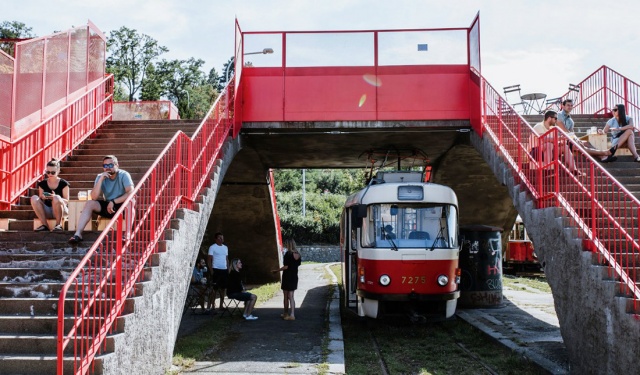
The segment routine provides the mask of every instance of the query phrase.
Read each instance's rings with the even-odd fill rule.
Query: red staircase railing
[[[598,163],[562,131],[554,127],[540,137],[535,136],[532,128],[498,93],[492,86],[483,79],[482,84],[483,125],[487,135],[492,139],[496,149],[520,186],[531,194],[538,208],[560,207],[572,226],[578,228],[586,249],[598,253],[600,263],[606,265],[612,274],[620,279],[620,292],[633,298],[635,308],[640,298],[640,290],[637,285],[640,276],[634,260],[640,250],[638,240],[640,236],[637,221],[640,216],[640,201],[636,198]],[[545,163],[539,153],[532,156],[531,147],[548,142],[558,147],[553,147],[553,160]],[[575,175],[571,170],[571,163],[562,152],[568,142],[573,145],[573,157],[575,166],[582,174]],[[607,91],[602,88],[594,91]],[[638,106],[633,102],[632,107]]]
[[[233,123],[234,84],[233,79],[218,98],[191,139],[181,131],[177,133],[135,188],[133,194],[128,198],[73,272],[61,290],[58,308],[58,325],[57,374],[62,375],[64,370],[64,354],[73,355],[73,374],[84,374],[91,369],[95,356],[106,348],[106,336],[114,330],[114,324],[124,308],[126,299],[134,293],[135,283],[143,279],[145,266],[151,255],[158,252],[158,242],[162,240],[166,229],[179,207],[190,207],[210,178],[211,172],[225,139],[229,136]],[[125,212],[135,217],[135,224],[130,231],[126,225]],[[72,318],[74,322],[71,328],[65,331],[64,318]]]
[[[578,91],[569,91],[562,96],[562,99],[569,98],[574,99],[574,107],[571,114],[599,114],[606,115],[610,113],[610,109],[617,104],[625,104],[627,115],[631,117],[636,121],[640,120],[640,85],[631,80],[608,67],[603,65],[593,73],[577,85]],[[636,123],[635,126],[640,129],[640,125]]]
[[[89,88],[87,92],[44,120],[41,124],[20,137],[14,140],[0,138],[0,209],[9,210],[14,202],[31,186],[41,179],[46,163],[52,158],[60,159],[66,156],[83,141],[92,134],[104,123],[111,118],[111,107],[114,83],[113,76],[109,75]]]

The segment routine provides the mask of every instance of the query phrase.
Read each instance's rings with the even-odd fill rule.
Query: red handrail
[[[589,155],[567,134],[555,127],[539,137],[535,136],[531,127],[498,93],[486,80],[482,79],[482,122],[487,135],[492,139],[496,150],[511,170],[516,182],[533,197],[538,208],[560,207],[572,226],[578,228],[584,244],[590,250],[598,253],[600,262],[604,262],[613,274],[617,275],[621,281],[620,292],[632,296],[635,306],[640,299],[640,290],[636,284],[639,280],[633,257],[640,251],[638,225],[634,222],[640,214],[640,201],[634,196]],[[536,153],[532,156],[531,147],[546,144],[553,145],[553,161],[544,162],[542,153]],[[562,152],[568,143],[573,144],[573,156],[575,167],[585,175],[574,175],[571,171],[571,164]]]
[[[600,114],[605,115],[609,113],[611,108],[617,104],[625,104],[627,115],[633,118],[637,121],[640,120],[640,85],[631,80],[612,69],[603,65],[577,85],[578,91],[570,90],[561,97],[561,101],[568,98],[574,100],[574,107],[571,114]],[[640,124],[633,124],[638,128],[640,128]]]
[[[62,159],[104,123],[111,118],[112,103],[114,82],[113,76],[109,75],[91,86],[86,93],[44,120],[40,125],[15,140],[8,140],[0,139],[0,209],[9,210],[14,202],[31,186],[41,179],[45,164],[52,158]]]
[[[90,370],[96,355],[105,348],[107,335],[113,331],[116,320],[123,310],[126,300],[134,291],[135,283],[142,280],[144,267],[150,256],[158,251],[157,246],[177,209],[191,205],[210,178],[210,173],[220,153],[221,146],[229,135],[233,124],[234,90],[233,78],[217,99],[191,139],[181,131],[176,134],[134,189],[133,193],[125,202],[67,280],[60,293],[58,311],[57,374],[62,375],[64,370],[63,361],[65,350],[72,344],[74,374],[83,374]],[[64,321],[67,311],[73,314],[73,326],[65,332]],[[129,230],[125,217],[135,217],[135,225]]]

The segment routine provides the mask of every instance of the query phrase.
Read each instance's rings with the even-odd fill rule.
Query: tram
[[[445,186],[422,182],[422,173],[408,172],[379,172],[367,187],[348,197],[340,221],[340,238],[344,302],[347,307],[362,317],[378,318],[385,315],[407,313],[411,316],[450,318],[455,312],[459,292],[460,272],[458,265],[459,248],[458,239],[458,207],[457,198],[453,190]]]
[[[509,235],[508,244],[505,255],[503,257],[503,268],[512,272],[517,271],[522,271],[533,270],[540,271],[540,266],[537,257],[534,251],[533,243],[529,237],[523,222],[520,216],[518,216]]]

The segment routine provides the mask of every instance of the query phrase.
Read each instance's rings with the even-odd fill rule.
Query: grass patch
[[[534,364],[518,354],[491,340],[484,334],[462,320],[454,320],[421,324],[411,324],[405,317],[396,317],[379,320],[365,319],[358,317],[353,313],[342,308],[342,321],[345,349],[345,367],[348,374],[376,375],[381,373],[381,365],[371,337],[375,336],[381,354],[389,374],[488,374],[492,371],[501,374],[537,375],[545,373]],[[336,265],[331,267],[336,276],[341,274],[341,265]],[[339,275],[340,288],[342,291],[342,281]]]
[[[503,285],[514,289],[527,291],[529,287],[544,292],[550,293],[551,289],[547,282],[546,278],[540,277],[520,277],[508,275],[503,275]]]
[[[176,341],[172,363],[176,366],[183,368],[189,368],[197,361],[205,361],[212,360],[215,353],[220,346],[229,339],[228,333],[233,323],[233,319],[221,319],[212,317],[199,327],[197,331],[192,334],[183,336]],[[258,298],[257,306],[273,297],[280,289],[280,283],[269,283],[250,289],[251,293],[256,294]]]

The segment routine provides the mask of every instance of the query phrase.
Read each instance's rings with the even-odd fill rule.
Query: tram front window
[[[455,206],[446,204],[375,204],[368,207],[367,216],[363,222],[361,243],[363,247],[376,248],[389,248],[393,249],[408,248],[454,248],[458,247],[457,238],[458,227],[457,222],[457,211]]]

